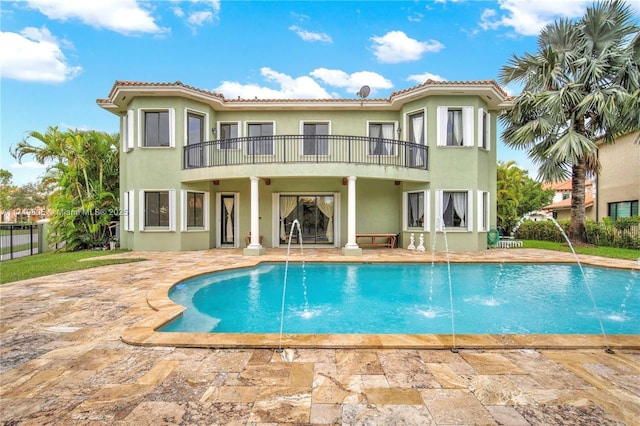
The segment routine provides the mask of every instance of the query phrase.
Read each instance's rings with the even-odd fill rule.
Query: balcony
[[[245,137],[204,142],[190,145],[184,147],[183,169],[192,169],[227,166],[265,164],[338,163],[373,165],[428,170],[428,148],[424,145],[398,140],[356,136],[324,135],[304,136],[296,135],[265,136]]]

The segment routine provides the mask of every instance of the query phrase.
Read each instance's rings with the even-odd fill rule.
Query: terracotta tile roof
[[[422,84],[398,91],[392,93],[390,97],[417,89],[422,87],[431,86],[449,86],[470,85],[468,86],[477,85],[491,85],[507,99],[512,99],[501,86],[497,84],[496,80],[484,80],[462,81],[438,81],[429,79]]]
[[[549,211],[558,210],[563,210],[571,208],[571,204],[572,198],[568,198],[558,202],[542,207],[542,210],[551,210]],[[594,203],[594,198],[593,193],[589,191],[585,193],[585,207],[591,207]]]
[[[542,189],[552,189],[558,192],[567,191],[571,191],[572,187],[572,183],[571,179],[555,182],[546,182],[542,184]],[[592,182],[589,180],[585,180],[585,186],[588,187],[592,186]]]
[[[247,103],[251,102],[268,103],[285,103],[324,102],[352,102],[356,101],[367,102],[387,102],[391,101],[393,97],[425,87],[431,86],[442,87],[454,87],[462,85],[468,86],[481,85],[488,85],[492,86],[507,100],[512,98],[493,80],[457,81],[442,81],[428,80],[424,83],[405,89],[393,92],[388,98],[373,98],[369,99],[351,98],[292,99],[236,98],[225,98],[223,94],[198,88],[185,84],[180,81],[163,83],[159,82],[148,82],[117,80],[114,84],[109,94],[109,98],[101,98],[96,101],[99,104],[109,104],[118,87],[180,87],[195,91],[209,96],[213,96],[230,103]]]

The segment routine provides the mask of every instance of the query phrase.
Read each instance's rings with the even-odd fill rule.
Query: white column
[[[356,242],[356,181],[357,177],[353,176],[348,176],[348,206],[347,223],[348,227],[347,232],[347,242],[345,246],[346,249],[358,249],[359,247]]]
[[[251,202],[250,207],[251,225],[250,229],[251,235],[251,239],[248,248],[261,248],[259,237],[260,236],[259,221],[259,178],[254,176],[249,177],[251,181],[250,190]]]

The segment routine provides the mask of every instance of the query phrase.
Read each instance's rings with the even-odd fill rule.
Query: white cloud
[[[213,90],[221,93],[227,98],[232,99],[238,97],[245,99],[251,99],[255,98],[264,99],[314,99],[331,98],[332,96],[313,79],[308,76],[303,76],[295,78],[273,70],[267,67],[262,67],[261,72],[262,76],[269,82],[276,84],[277,88],[266,87],[256,84],[244,84],[237,82],[225,81],[218,87]]]
[[[63,21],[76,19],[88,25],[98,28],[103,28],[124,34],[139,33],[160,33],[168,30],[157,25],[149,10],[145,9],[135,0],[94,0],[90,1],[84,0],[28,0],[28,5],[32,8],[38,10],[49,18]]]
[[[187,21],[190,25],[201,26],[205,23],[209,22],[213,22],[214,18],[214,13],[211,11],[199,11],[191,13],[187,19]]]
[[[427,80],[440,81],[446,81],[448,80],[438,75],[426,72],[422,74],[415,74],[411,75],[406,78],[407,81],[413,81],[418,83],[421,84],[427,81]]]
[[[420,22],[423,20],[424,16],[423,14],[418,12],[414,12],[413,14],[408,16],[407,19],[411,22]]]
[[[511,27],[518,34],[527,36],[538,35],[543,28],[558,18],[577,18],[582,16],[586,10],[586,8],[592,4],[592,0],[573,0],[569,1],[549,0],[538,0],[534,1],[526,0],[499,0],[500,13],[493,9],[485,9],[481,16],[480,27],[486,30],[493,29],[497,29],[501,27]]]
[[[325,33],[319,33],[307,31],[297,26],[294,25],[289,27],[289,30],[294,31],[302,40],[307,41],[315,42],[316,41],[327,43],[332,43],[333,41],[331,37]]]
[[[377,73],[368,71],[362,71],[349,74],[341,70],[323,68],[319,68],[310,73],[311,76],[322,81],[326,84],[337,87],[344,88],[349,92],[355,94],[364,85],[368,85],[371,89],[373,94],[378,89],[388,89],[393,87],[392,82]]]
[[[28,161],[20,163],[16,162],[9,165],[10,168],[15,169],[45,169],[50,165],[48,164],[41,164],[35,161]]]
[[[381,63],[395,63],[419,60],[424,53],[429,52],[437,52],[444,48],[443,44],[436,40],[420,41],[410,38],[403,31],[391,31],[381,37],[375,36],[370,39],[373,43],[374,54]]]
[[[22,30],[20,34],[11,32],[0,32],[0,43],[3,47],[0,51],[0,75],[4,78],[9,78],[23,81],[46,82],[63,82],[77,76],[83,69],[79,66],[71,66],[62,51],[60,45],[70,47],[70,43],[65,41],[58,41],[45,26],[40,29],[32,27],[28,27]]]

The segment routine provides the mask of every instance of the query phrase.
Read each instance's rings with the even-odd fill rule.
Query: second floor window
[[[463,146],[463,129],[462,110],[454,110],[450,109],[447,114],[446,146]]]
[[[396,144],[392,141],[394,137],[394,123],[369,123],[369,137],[372,138],[369,143],[369,155],[396,155]]]
[[[203,116],[191,113],[187,113],[187,124],[188,128],[187,137],[187,145],[197,144],[204,141],[204,118]]]
[[[154,111],[152,112],[148,111],[144,113],[145,120],[144,127],[145,131],[144,140],[144,147],[170,147],[170,116],[169,111]]]
[[[219,141],[220,139],[219,149],[238,149],[238,142],[237,138],[239,137],[239,128],[237,123],[220,123],[220,130]]]
[[[303,128],[303,155],[328,155],[328,141],[326,137],[329,131],[329,125],[326,123],[304,123]]]
[[[248,132],[249,138],[247,152],[250,155],[273,155],[274,151],[273,146],[273,123],[262,123],[258,124],[248,124]]]

